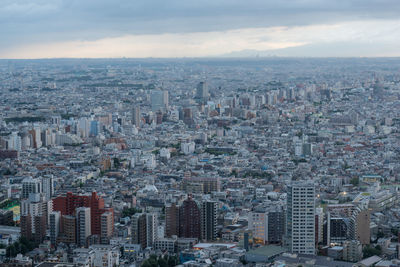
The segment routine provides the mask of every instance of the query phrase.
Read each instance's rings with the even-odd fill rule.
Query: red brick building
[[[106,212],[111,212],[113,217],[113,208],[104,208],[104,199],[98,196],[96,192],[92,192],[92,195],[75,195],[69,191],[65,196],[60,196],[54,199],[53,200],[53,211],[60,211],[62,215],[75,215],[76,208],[83,207],[89,207],[91,214],[91,233],[94,235],[101,235],[101,215]]]

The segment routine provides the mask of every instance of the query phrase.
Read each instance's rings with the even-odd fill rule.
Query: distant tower
[[[288,186],[287,197],[287,217],[286,224],[287,244],[292,253],[307,254],[315,255],[315,187],[313,183],[301,181],[299,182],[295,182]]]
[[[208,91],[208,86],[206,82],[200,82],[197,86],[196,95],[196,99],[198,99],[201,103],[205,103],[208,99],[209,92]]]
[[[168,107],[169,103],[168,102],[168,91],[158,90],[153,90],[151,93],[151,104],[152,110],[153,112],[160,111],[164,112]]]
[[[132,123],[137,127],[135,128],[140,128],[140,108],[141,107],[138,106],[134,107],[134,108],[132,112]]]

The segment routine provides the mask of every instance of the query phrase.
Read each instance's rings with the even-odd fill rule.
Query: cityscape
[[[243,266],[248,265],[267,266],[366,266],[370,262],[386,267],[399,262],[399,162],[400,62],[395,59],[297,59],[270,58],[260,59],[95,60],[53,60],[1,61],[1,89],[0,168],[2,177],[0,227],[3,260],[9,259],[5,266],[26,266],[34,264],[76,266],[176,266]]]
[[[118,0],[50,1],[0,0],[0,204],[0,267],[312,267],[400,267],[400,4],[397,0],[353,0],[227,1],[159,0],[137,1]]]

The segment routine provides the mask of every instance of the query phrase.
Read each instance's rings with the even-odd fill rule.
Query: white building
[[[167,148],[161,148],[160,151],[160,156],[161,158],[170,159],[170,150]]]
[[[295,182],[288,186],[287,197],[287,218],[286,222],[287,240],[287,244],[292,253],[307,254],[315,254],[315,187],[313,183],[301,181],[302,182]]]
[[[195,143],[193,142],[190,142],[186,143],[181,143],[181,149],[182,153],[186,154],[184,155],[192,154],[195,150]]]

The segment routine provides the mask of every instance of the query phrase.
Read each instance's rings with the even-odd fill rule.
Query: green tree
[[[118,169],[119,168],[121,164],[119,158],[115,157],[114,159],[113,157],[114,167],[114,168]]]
[[[382,238],[385,236],[383,232],[382,231],[378,231],[377,235],[377,239]]]
[[[357,177],[355,177],[351,179],[350,182],[353,186],[358,186],[359,184],[359,178]]]
[[[379,256],[381,253],[381,247],[379,246],[374,247],[370,245],[366,245],[368,246],[364,247],[363,252],[363,257],[366,258],[376,255]]]
[[[160,256],[158,260],[158,266],[161,267],[168,267],[168,263],[165,259]]]

